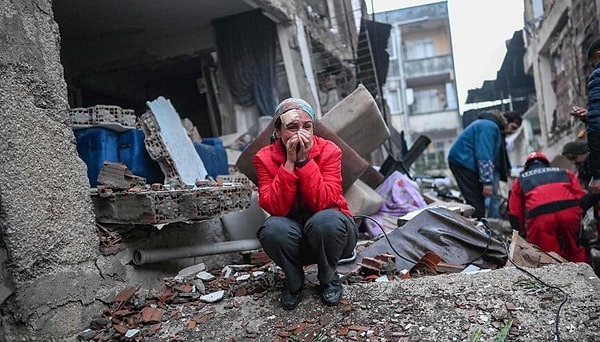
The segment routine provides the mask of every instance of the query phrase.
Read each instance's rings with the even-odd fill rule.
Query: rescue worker
[[[581,218],[582,210],[579,206],[579,199],[586,193],[581,187],[577,178],[571,171],[556,167],[551,167],[548,159],[542,152],[534,152],[527,156],[523,173],[513,182],[509,202],[509,217],[513,229],[518,230],[527,241],[547,252],[553,251],[572,262],[584,262],[586,258],[585,249],[578,245],[578,234]]]

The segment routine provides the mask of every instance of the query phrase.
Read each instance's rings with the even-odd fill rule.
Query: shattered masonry
[[[71,120],[73,125],[95,125],[111,123],[116,123],[125,126],[134,128],[138,126],[139,122],[133,109],[124,109],[118,106],[112,105],[97,105],[91,107],[83,108],[79,107],[70,109]]]
[[[243,210],[249,208],[252,189],[245,184],[232,184],[221,186],[209,186],[190,189],[183,189],[154,191],[141,189],[137,192],[113,192],[101,195],[98,190],[92,190],[91,196],[97,221],[101,223],[128,224],[157,224],[195,221],[213,218],[230,212]]]
[[[160,132],[160,128],[153,113],[149,110],[141,115],[141,127],[145,135],[145,142],[146,148],[150,156],[153,160],[157,161],[165,176],[165,184],[179,185],[184,183],[181,178],[175,166],[175,164],[170,154],[167,149]]]

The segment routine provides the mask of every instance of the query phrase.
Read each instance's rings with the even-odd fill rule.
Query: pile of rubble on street
[[[432,182],[428,191],[410,176],[409,168],[430,142],[426,137],[419,138],[400,161],[389,156],[377,170],[366,159],[391,136],[373,99],[364,88],[360,87],[317,121],[315,132],[339,145],[343,154],[342,168],[343,190],[362,234],[353,257],[340,263],[337,270],[344,285],[342,303],[329,308],[320,302],[315,264],[304,268],[307,275],[301,304],[293,311],[283,311],[279,299],[284,281],[284,274],[262,251],[254,234],[267,216],[258,206],[252,156],[269,141],[271,123],[241,150],[226,149],[231,174],[210,177],[210,168],[198,168],[202,163],[169,101],[161,98],[148,103],[150,110],[142,116],[146,148],[165,176],[165,183],[149,182],[120,163],[104,161],[98,172],[98,186],[91,191],[102,255],[116,260],[135,271],[157,272],[165,262],[229,253],[235,257],[219,266],[197,261],[163,278],[159,287],[150,287],[133,282],[109,298],[96,298],[105,306],[78,335],[81,341],[240,341],[250,339],[260,341],[427,341],[454,340],[467,341],[591,340],[600,339],[599,279],[588,264],[571,264],[555,253],[546,253],[523,240],[505,220],[475,220],[470,217],[473,209],[448,189],[443,191]],[[174,238],[168,234],[171,224],[218,219],[231,241],[214,241],[198,245],[191,241],[176,247],[146,246],[143,239],[129,237],[130,233],[154,227],[165,234],[160,239]],[[243,135],[222,145],[231,147],[239,143]],[[160,122],[170,115],[171,123]],[[394,197],[381,191],[394,191]]]
[[[194,340],[239,341],[253,339],[260,341],[405,341],[466,340],[472,341],[487,340],[507,336],[508,340],[553,340],[557,330],[564,340],[595,340],[600,326],[600,310],[597,305],[600,296],[598,279],[587,264],[554,264],[532,269],[506,267],[492,272],[459,270],[441,266],[447,274],[428,268],[424,262],[421,269],[398,274],[391,268],[382,268],[383,275],[374,276],[371,272],[348,273],[344,275],[344,298],[338,307],[328,307],[321,303],[317,289],[316,268],[307,267],[308,278],[303,301],[295,311],[285,311],[280,307],[279,296],[283,283],[282,273],[271,263],[263,265],[230,265],[220,270],[205,271],[201,264],[183,270],[173,277],[166,278],[161,290],[144,289],[138,286],[127,287],[112,298],[106,299],[106,307],[79,336],[79,340],[94,341],[187,341]]]

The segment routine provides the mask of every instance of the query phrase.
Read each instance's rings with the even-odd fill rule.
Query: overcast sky
[[[512,38],[514,32],[523,28],[523,0],[448,0],[448,6],[455,64],[459,103],[461,112],[473,107],[465,105],[468,90],[481,87],[484,80],[494,80],[506,53],[506,40]],[[365,0],[369,13],[372,13],[371,4],[373,3],[376,13],[395,9],[415,6],[428,3],[441,2],[434,0]]]

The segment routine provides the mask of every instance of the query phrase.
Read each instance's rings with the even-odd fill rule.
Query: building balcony
[[[412,131],[417,132],[441,131],[450,130],[458,131],[460,127],[460,116],[457,110],[443,110],[439,111],[420,114],[414,114],[409,116],[409,123]]]
[[[453,73],[453,62],[452,55],[446,55],[442,56],[439,56],[428,58],[409,60],[404,61],[404,68],[406,80],[408,86],[418,86],[428,84],[445,82],[451,80],[451,76]]]

